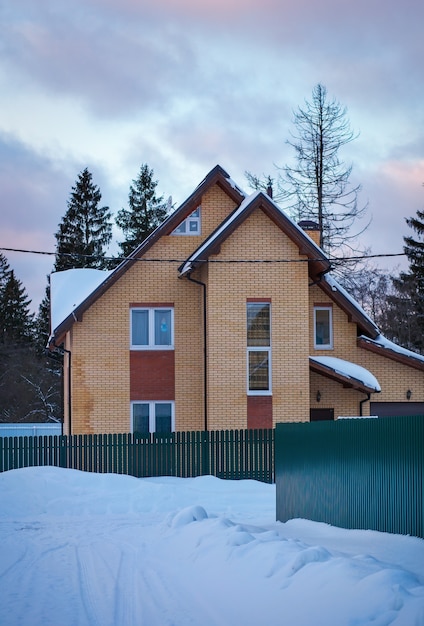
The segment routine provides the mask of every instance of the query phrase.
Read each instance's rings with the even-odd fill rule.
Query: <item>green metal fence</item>
[[[202,432],[198,431],[143,435],[131,434],[118,434],[28,437],[0,437],[0,471],[32,466],[50,465],[87,471],[129,474],[137,477],[162,476],[193,477],[203,475],[211,475],[228,479],[253,479],[269,483],[274,482],[274,429],[257,430],[234,430]]]
[[[277,520],[284,521],[294,518],[305,518],[347,528],[369,529],[402,534],[409,534],[424,538],[424,416],[375,419],[356,419],[327,422],[277,424],[275,436],[275,455]]]

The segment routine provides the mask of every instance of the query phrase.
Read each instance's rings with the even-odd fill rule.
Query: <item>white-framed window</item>
[[[332,317],[332,306],[314,306],[314,349],[333,349],[333,340]]]
[[[201,235],[201,207],[199,206],[182,222],[175,228],[172,234],[177,235]]]
[[[271,386],[271,306],[269,302],[247,302],[247,389],[248,395],[270,395],[272,391]]]
[[[131,432],[136,433],[169,433],[175,431],[175,410],[173,401],[133,401],[131,404]]]
[[[130,343],[132,349],[173,349],[174,345],[174,311],[172,307],[135,307],[130,309],[130,326],[131,332]]]

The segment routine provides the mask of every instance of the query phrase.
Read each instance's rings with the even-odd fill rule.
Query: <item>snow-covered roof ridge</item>
[[[309,356],[310,361],[320,364],[327,368],[344,377],[358,382],[364,385],[364,386],[377,392],[381,391],[380,385],[376,377],[368,370],[362,366],[337,357],[325,356]]]
[[[195,188],[195,193],[199,189],[203,187],[208,180],[214,173],[218,173],[227,180],[230,185],[235,191],[242,196],[246,197],[248,195],[231,177],[226,170],[219,165],[216,165],[202,180]]]

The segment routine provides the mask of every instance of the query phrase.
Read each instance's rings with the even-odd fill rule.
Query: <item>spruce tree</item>
[[[105,257],[105,250],[111,241],[112,235],[111,213],[108,207],[100,207],[101,195],[100,189],[92,182],[92,175],[86,167],[79,175],[75,185],[72,189],[66,213],[55,236],[57,241],[56,256],[54,269],[57,271],[75,268],[93,268],[104,269],[108,267],[108,262]]]
[[[8,278],[8,276],[10,271],[10,267],[8,261],[6,257],[3,253],[0,252],[0,293],[3,288]]]
[[[125,257],[154,231],[162,222],[166,218],[168,205],[163,199],[163,196],[157,197],[156,192],[158,181],[153,179],[154,172],[149,168],[147,164],[143,164],[136,179],[133,180],[130,188],[128,202],[129,209],[121,209],[118,213],[116,219],[116,223],[122,230],[125,236],[125,240],[119,243],[122,253]]]
[[[416,282],[416,286],[417,294],[421,299],[424,298],[424,210],[418,210],[416,216],[416,217],[407,218],[406,221],[409,227],[413,229],[417,235],[416,239],[412,236],[404,237],[405,246],[404,247],[404,251],[408,259],[410,267],[410,273],[413,275]]]
[[[402,336],[399,342],[406,347],[424,353],[424,210],[418,210],[416,216],[406,219],[407,224],[415,232],[416,236],[411,235],[404,238],[405,245],[404,250],[409,262],[409,271],[401,273],[399,277],[393,280],[396,293],[391,303],[392,308],[397,315],[399,326],[408,330],[407,337]]]
[[[29,309],[30,301],[22,284],[15,276],[14,271],[10,270],[0,291],[0,341],[4,344],[21,344],[33,342],[33,315]]]
[[[47,284],[44,297],[39,306],[38,312],[35,321],[35,338],[37,351],[40,356],[43,354],[47,346],[50,332],[50,278],[48,275],[48,284]]]

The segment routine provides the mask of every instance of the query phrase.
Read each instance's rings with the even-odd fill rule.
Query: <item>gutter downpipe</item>
[[[58,352],[67,353],[68,357],[68,406],[69,428],[69,435],[73,434],[72,433],[71,407],[71,351],[63,347],[57,346],[53,339],[53,345]],[[63,419],[62,421],[62,436],[63,434]],[[63,370],[64,372],[64,367]]]
[[[207,297],[206,284],[203,282],[195,279],[191,277],[191,273],[188,273],[186,276],[188,280],[196,284],[200,285],[203,289],[203,317],[204,335],[203,339],[204,355],[204,430],[207,431],[208,429],[208,413],[207,390],[207,334],[206,330],[207,328],[206,324],[207,320]]]
[[[72,434],[72,429],[71,398],[71,351],[64,348],[63,347],[64,352],[66,352],[68,356],[68,407],[69,429],[69,436],[73,435]]]
[[[367,396],[367,397],[360,401],[360,415],[362,418],[363,414],[363,404],[366,402],[370,401],[371,394],[368,391]]]

